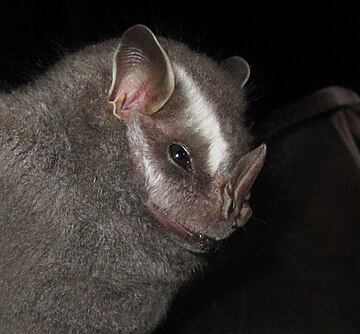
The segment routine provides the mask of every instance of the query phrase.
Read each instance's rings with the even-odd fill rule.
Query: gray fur
[[[114,117],[107,102],[107,93],[110,86],[112,57],[118,41],[112,40],[82,50],[66,57],[33,83],[7,94],[0,94],[0,333],[146,333],[151,331],[163,317],[176,291],[202,267],[202,258],[186,249],[179,240],[159,227],[150,216],[144,205],[144,185],[134,171],[123,122]],[[224,73],[220,83],[228,82],[226,73],[215,67],[215,63],[175,42],[161,40],[170,57],[190,69],[199,82],[205,82],[203,89],[211,92],[211,100],[217,99],[226,88],[213,86],[211,79],[214,73]],[[249,137],[241,122],[243,116],[239,115],[235,117],[242,132],[239,154],[248,148]],[[224,127],[230,127],[233,118],[223,118]],[[226,109],[229,102],[224,99],[215,103]],[[236,101],[244,102],[241,95]]]

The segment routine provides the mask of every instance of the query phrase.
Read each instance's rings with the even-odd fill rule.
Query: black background
[[[329,2],[325,5],[300,3],[302,2],[266,3],[250,1],[231,4],[224,1],[204,4],[171,1],[163,3],[126,1],[75,1],[67,0],[54,2],[24,1],[7,1],[1,5],[0,18],[0,81],[3,87],[23,83],[35,73],[43,70],[56,59],[63,49],[72,50],[87,44],[115,36],[120,36],[125,29],[134,24],[141,23],[148,25],[154,32],[182,40],[212,56],[220,60],[235,54],[243,56],[252,66],[252,104],[254,118],[325,86],[332,85],[343,85],[360,92],[359,39],[359,11],[355,6],[345,2]]]

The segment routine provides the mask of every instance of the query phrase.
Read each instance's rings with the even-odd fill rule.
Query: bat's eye
[[[176,164],[185,169],[188,171],[192,171],[190,155],[187,150],[182,145],[173,143],[169,147],[169,153],[171,158]]]

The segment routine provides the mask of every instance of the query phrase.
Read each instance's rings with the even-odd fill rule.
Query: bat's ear
[[[134,111],[149,115],[156,113],[168,100],[171,96],[174,90],[175,84],[175,78],[173,69],[167,55],[152,32],[146,27],[142,25],[135,25],[124,32],[119,45],[113,57],[113,74],[111,87],[109,91],[109,102],[113,104],[115,115],[121,118],[124,111]]]
[[[244,87],[250,76],[250,67],[248,63],[241,57],[237,56],[233,56],[225,60],[221,63],[222,67],[237,81],[241,88]]]

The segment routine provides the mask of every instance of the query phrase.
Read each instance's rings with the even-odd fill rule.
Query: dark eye
[[[171,144],[169,147],[169,151],[171,159],[177,164],[188,171],[192,170],[190,157],[188,152],[187,151],[182,145],[178,144]]]

